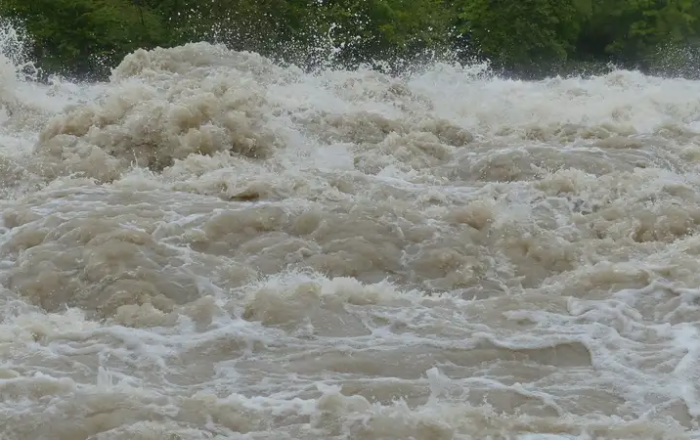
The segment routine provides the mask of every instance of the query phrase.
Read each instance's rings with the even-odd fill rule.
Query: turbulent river
[[[367,70],[309,73],[278,65],[257,55],[199,43],[129,54],[104,83],[33,82],[17,76],[18,64],[0,57],[0,434],[2,440],[233,440],[694,439],[700,434],[700,82],[652,77],[628,70],[602,76],[526,82],[501,79],[480,68],[437,64],[407,77],[391,77]]]

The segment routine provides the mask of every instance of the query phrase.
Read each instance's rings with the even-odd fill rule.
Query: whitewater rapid
[[[398,79],[367,70],[306,73],[251,54],[199,43],[130,54],[115,68],[109,83],[79,84],[56,80],[47,85],[20,78],[16,64],[0,56],[0,436],[1,440],[406,439],[700,439],[700,173],[700,82],[652,77],[620,70],[604,76],[525,82],[499,79],[482,66],[437,65]]]

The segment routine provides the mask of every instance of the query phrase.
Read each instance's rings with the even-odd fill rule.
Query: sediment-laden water
[[[17,78],[18,65],[0,57],[0,436],[2,440],[399,439],[700,439],[700,173],[700,82],[652,77],[620,70],[604,76],[527,82],[499,79],[481,68],[438,64],[410,76],[395,78],[367,70],[308,73],[275,64],[255,54],[233,52],[205,43],[135,53],[126,57],[106,84],[76,84],[58,80],[48,86]]]

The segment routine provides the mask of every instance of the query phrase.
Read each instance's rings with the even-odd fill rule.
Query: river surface
[[[17,77],[20,65],[0,57],[0,439],[5,440],[235,440],[700,439],[700,82],[646,76],[634,71],[615,71],[603,76],[525,82],[500,79],[483,68],[437,64],[407,77],[391,77],[367,70],[329,70],[313,74],[275,64],[257,55],[201,43],[129,54],[105,83],[81,84],[55,80],[47,86]]]

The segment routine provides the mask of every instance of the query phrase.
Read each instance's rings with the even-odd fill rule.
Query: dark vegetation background
[[[0,18],[26,31],[31,57],[46,74],[58,74],[86,79],[104,79],[124,56],[138,48],[168,47],[195,41],[222,43],[232,49],[254,51],[282,62],[291,62],[305,68],[312,68],[332,59],[336,67],[352,68],[365,63],[394,73],[431,59],[467,62],[489,60],[495,72],[521,78],[534,78],[546,75],[600,73],[610,69],[610,64],[657,74],[692,77],[699,76],[697,67],[700,51],[700,0],[1,0]]]

